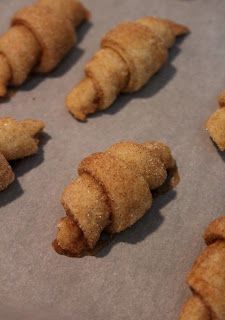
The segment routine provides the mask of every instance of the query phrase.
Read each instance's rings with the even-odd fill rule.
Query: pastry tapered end
[[[5,57],[5,56],[0,53],[0,97],[5,97],[7,94],[7,87],[11,78],[11,70],[8,63],[6,58]]]
[[[79,227],[74,221],[71,217],[65,217],[60,220],[60,221],[57,227],[58,227],[58,231],[57,236],[53,243],[53,247],[57,253],[64,255],[76,257],[79,257],[83,255],[88,248],[83,233]]]
[[[209,117],[209,118],[206,123],[206,128],[208,131],[210,136],[215,143],[218,147],[220,151],[224,151],[225,149],[225,129],[224,131],[225,125],[225,108],[221,108],[217,110]]]
[[[216,219],[211,223],[209,225],[205,232],[204,237],[206,244],[209,245],[213,243],[218,240],[225,240],[225,216],[222,216]]]
[[[22,121],[21,122],[23,126],[29,134],[33,137],[34,137],[40,133],[44,128],[45,127],[45,123],[44,122],[40,120],[27,119]]]
[[[225,90],[222,92],[221,92],[218,98],[219,106],[221,107],[225,107]]]
[[[85,121],[87,117],[87,115],[93,113],[97,111],[97,93],[95,89],[94,85],[91,79],[87,78],[86,78],[80,82],[70,93],[67,97],[66,102],[66,107],[75,118],[81,121]]]
[[[203,303],[200,298],[196,295],[192,296],[194,297],[189,298],[183,307],[182,311],[180,315],[179,320],[189,320],[193,319],[198,320],[209,320],[212,318],[208,309]]]
[[[164,19],[164,21],[166,21],[169,25],[173,32],[176,37],[179,36],[180,36],[190,33],[190,29],[187,27],[181,24],[178,24],[170,20]]]
[[[91,16],[91,14],[89,10],[87,10],[87,9],[82,3],[77,1],[76,6],[74,21],[75,26],[76,26],[80,25],[83,21],[87,21],[90,20]]]
[[[0,152],[0,191],[2,191],[4,190],[14,181],[15,177],[15,176],[8,162],[2,154]]]

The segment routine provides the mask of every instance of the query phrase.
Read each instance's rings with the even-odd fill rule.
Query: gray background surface
[[[219,154],[203,128],[205,120],[217,106],[216,98],[221,89],[225,88],[224,60],[225,46],[225,33],[224,22],[225,2],[221,0],[159,0],[118,0],[98,1],[84,0],[92,14],[92,25],[85,25],[79,29],[80,44],[49,77],[32,77],[11,100],[0,104],[0,116],[10,116],[20,119],[30,117],[43,119],[47,126],[42,141],[42,147],[37,155],[14,163],[14,169],[18,179],[11,187],[0,195],[0,318],[6,320],[67,320],[108,319],[112,320],[135,319],[173,320],[177,318],[182,304],[190,293],[184,282],[185,276],[203,246],[201,235],[208,222],[224,212],[225,156]],[[115,142],[124,139],[134,139],[140,142],[151,139],[158,139],[167,143],[172,149],[180,170],[181,182],[176,190],[156,199],[151,211],[133,227],[120,235],[96,257],[86,257],[82,259],[73,259],[57,255],[51,248],[51,241],[55,238],[56,222],[64,213],[59,200],[63,189],[75,175],[78,163],[86,155],[103,149]],[[173,19],[190,27],[192,33],[171,50],[170,60],[145,88],[136,94],[121,96],[113,106],[105,112],[91,118],[85,125],[74,120],[64,107],[64,100],[67,93],[83,75],[83,65],[97,49],[102,35],[118,22],[137,18],[144,15],[153,15]],[[28,0],[0,0],[0,28],[2,32],[7,29],[10,17],[16,9],[32,2]]]

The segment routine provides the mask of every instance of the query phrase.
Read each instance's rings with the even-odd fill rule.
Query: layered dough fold
[[[121,142],[113,145],[104,152],[92,154],[83,160],[80,164],[78,170],[79,177],[70,183],[65,190],[62,196],[62,204],[66,212],[67,216],[59,221],[57,238],[54,242],[54,247],[58,253],[74,256],[80,256],[89,251],[95,247],[103,230],[111,234],[118,233],[129,227],[142,217],[151,206],[152,202],[152,197],[151,190],[155,190],[164,184],[168,175],[168,171],[176,169],[176,164],[172,156],[169,148],[160,142],[148,142],[141,144],[131,142]]]
[[[183,308],[182,312],[180,316],[180,320],[225,320],[225,243],[225,216],[222,216],[211,223],[207,229],[204,236],[207,246],[195,262],[189,275],[188,274],[187,282],[192,291],[193,295],[186,303]]]
[[[127,22],[120,24],[106,34],[101,42],[101,48],[87,64],[85,68],[85,73],[86,77],[74,88],[68,96],[66,101],[66,105],[70,112],[79,120],[84,121],[88,114],[108,108],[115,100],[120,92],[133,92],[137,91],[146,84],[149,79],[160,69],[167,59],[168,55],[168,50],[174,43],[177,36],[185,34],[189,32],[187,27],[177,24],[171,21],[153,17],[145,17],[133,22]]]
[[[54,69],[69,51],[76,44],[76,37],[75,28],[84,20],[88,19],[88,12],[81,3],[75,0],[39,0],[34,4],[19,10],[12,19],[10,28],[0,39],[0,96],[6,96],[8,85],[18,86],[22,84],[27,78],[31,71],[42,73],[47,73]]]
[[[9,161],[20,159],[35,154],[38,150],[38,145],[39,141],[38,136],[44,127],[44,122],[37,120],[28,119],[21,121],[17,121],[13,119],[9,118],[0,118],[0,191],[6,189],[13,181],[15,177],[10,166],[8,162]]]

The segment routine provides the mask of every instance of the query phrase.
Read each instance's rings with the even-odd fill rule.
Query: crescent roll
[[[173,46],[176,36],[187,34],[189,31],[187,27],[175,23],[171,21],[153,17],[145,17],[136,21],[122,23],[118,25],[104,36],[101,42],[101,48],[85,66],[85,78],[71,91],[66,100],[66,106],[73,116],[79,120],[84,121],[88,114],[94,113],[99,110],[103,110],[111,106],[121,92],[127,92],[131,93],[137,91],[145,85],[148,81],[162,66],[168,58],[168,49]]]
[[[206,230],[204,237],[207,246],[196,260],[187,278],[187,282],[192,292],[192,297],[188,299],[183,308],[179,320],[221,320],[225,319],[225,244],[225,216],[222,216],[211,223]]]
[[[12,19],[10,29],[0,37],[0,97],[7,95],[7,88],[9,85],[16,86],[20,86],[27,78],[31,72],[47,73],[53,70],[76,43],[76,37],[75,28],[83,21],[88,19],[89,13],[81,3],[75,0],[39,0],[32,5],[24,8],[15,13]]]
[[[0,191],[5,189],[12,183],[14,179],[14,175],[8,161],[20,159],[35,154],[38,150],[38,145],[39,141],[38,136],[44,127],[44,123],[42,121],[29,119],[21,121],[17,121],[13,119],[9,118],[0,118]]]
[[[66,217],[61,219],[58,225],[58,231],[56,239],[53,243],[54,248],[58,253],[73,256],[80,256],[94,249],[103,231],[113,234],[121,232],[131,226],[143,216],[152,204],[152,197],[151,190],[156,190],[166,183],[168,176],[168,172],[176,170],[176,164],[168,147],[160,142],[146,142],[142,144],[130,141],[128,142],[120,142],[111,146],[106,151],[90,155],[81,162],[78,168],[78,178],[71,182],[64,191],[61,201],[67,215]],[[171,174],[170,183],[171,186],[175,186],[178,182]]]

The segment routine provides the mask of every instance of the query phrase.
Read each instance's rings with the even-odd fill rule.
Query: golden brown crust
[[[92,113],[109,107],[121,92],[133,92],[138,90],[145,85],[150,78],[159,70],[166,60],[168,55],[168,48],[172,46],[177,35],[185,34],[189,32],[187,28],[169,21],[153,17],[145,17],[133,22],[127,22],[119,24],[105,35],[101,42],[101,48],[87,65],[85,69],[86,78],[71,91],[67,98],[66,105],[70,112],[79,120],[84,121],[89,113]],[[92,92],[90,84],[91,80],[96,92]],[[85,91],[85,97],[82,96]]]
[[[225,149],[225,108],[219,108],[210,116],[206,124],[206,129],[208,130],[209,134],[212,139],[216,144],[221,151],[224,151]]]
[[[176,37],[179,36],[190,33],[190,29],[188,27],[181,24],[178,24],[173,21],[166,19],[161,19],[162,23],[168,24],[170,28],[171,28],[173,32]]]
[[[211,315],[210,317],[210,312],[206,306],[202,301],[200,297],[195,294],[194,293],[193,297],[189,298],[185,304],[184,305],[182,311],[180,315],[180,320],[212,320]]]
[[[129,22],[120,24],[106,34],[101,43],[102,47],[111,49],[123,58],[127,65],[129,73],[129,83],[121,90],[125,92],[132,92],[137,91],[148,81],[151,76],[157,72],[167,59],[167,49],[151,29],[144,25],[134,22]]]
[[[71,256],[72,257],[80,257],[88,248],[86,241],[81,230],[77,225],[72,218],[68,217],[66,217],[61,219],[57,226],[58,230],[57,238],[58,239],[53,242],[53,246],[57,253]]]
[[[102,188],[95,180],[91,175],[83,174],[75,180],[70,183],[64,191],[62,197],[61,201],[67,215],[71,217],[79,226],[83,232],[89,246],[89,248],[93,248],[98,240],[105,226],[109,223],[111,210],[107,197]],[[73,195],[78,195],[77,197]]]
[[[0,191],[2,191],[4,190],[14,181],[15,177],[13,172],[9,164],[3,155],[0,152]]]
[[[188,300],[184,307],[179,320],[187,320],[185,319],[194,320],[221,320],[225,318],[225,267],[224,269],[225,261],[225,217],[223,216],[212,222],[206,230],[205,235],[205,239],[208,246],[204,250],[201,255],[197,258],[187,279],[187,282],[191,289],[194,295],[194,297]]]
[[[74,0],[44,0],[38,0],[37,3],[38,6],[46,7],[48,8],[63,19],[66,17],[70,20],[73,26],[74,27],[80,26],[79,25],[83,22],[81,21],[88,20],[90,17],[90,12],[85,8],[81,2]]]
[[[0,191],[1,191],[8,187],[14,180],[14,175],[8,161],[23,158],[37,153],[39,140],[38,139],[38,134],[42,131],[44,127],[44,122],[37,120],[28,119],[21,121],[17,121],[11,118],[0,118]]]
[[[7,87],[9,84],[17,86],[22,84],[27,78],[31,71],[45,73],[53,70],[75,44],[76,40],[76,34],[74,28],[83,21],[87,19],[89,14],[82,4],[74,0],[40,0],[31,6],[19,10],[14,16],[12,20],[11,27],[0,39],[0,96],[6,95],[7,91]]]
[[[100,153],[96,154],[93,154],[89,157],[85,158],[81,163],[78,170],[78,174],[88,173],[105,188],[107,196],[110,202],[111,210],[111,216],[110,231],[113,233],[117,233],[122,231],[132,225],[150,208],[152,199],[149,190],[148,185],[144,178],[136,172],[135,167],[130,164],[127,165],[125,161],[122,161],[115,157],[114,157],[107,153]]]
[[[205,232],[204,237],[206,244],[209,245],[218,240],[224,240],[225,242],[225,217],[223,216],[220,217],[212,222],[208,227]]]
[[[225,149],[225,91],[222,91],[218,98],[219,108],[210,116],[206,123],[206,128],[211,138],[215,143],[220,150],[220,151],[224,151]]]
[[[10,80],[10,84],[18,86],[22,84],[26,80],[27,76],[31,71],[33,67],[37,63],[41,53],[41,49],[38,42],[31,32],[27,28],[22,25],[17,25],[10,28],[0,39],[0,51],[6,58],[7,56],[7,61],[12,71],[12,76]],[[18,46],[14,45],[18,43],[23,44],[23,46],[21,46],[21,50],[18,50]]]
[[[85,121],[86,119],[86,114],[90,114],[95,113],[98,107],[98,100],[95,98],[98,97],[98,96],[96,87],[91,79],[87,77],[79,83],[79,85],[67,96],[66,101],[66,105],[68,109],[77,119],[81,121]]]
[[[219,106],[221,107],[225,107],[225,91],[222,91],[219,96],[218,98]]]
[[[41,58],[38,64],[35,68],[36,71],[42,73],[46,73],[54,69],[70,49],[74,46],[76,41],[75,37],[75,33],[72,25],[68,19],[64,19],[57,15],[49,9],[45,7],[37,6],[34,5],[23,9],[17,12],[14,16],[12,21],[12,25],[22,25],[31,31],[33,36],[37,39],[41,47]]]
[[[12,72],[9,64],[6,58],[3,54],[0,53],[0,89],[0,97],[3,97],[7,95],[7,86],[10,81],[12,77]]]
[[[0,118],[0,151],[5,157],[8,161],[23,158],[32,155],[36,153],[38,149],[38,144],[39,140],[37,139],[37,135],[42,131],[44,127],[44,122],[37,120],[31,120],[17,121],[13,119],[9,118]]]
[[[86,241],[84,251],[94,249],[103,231],[111,233],[117,233],[129,227],[142,217],[151,206],[152,202],[152,198],[150,190],[162,186],[168,176],[166,170],[175,163],[168,147],[163,144],[155,142],[143,144],[139,144],[132,141],[128,141],[118,143],[108,148],[105,152],[93,154],[85,158],[80,164],[78,169],[79,177],[70,183],[63,193],[62,202],[67,215],[74,223],[72,228],[67,226],[68,221],[63,219],[60,223],[60,234],[54,243],[56,247],[56,251],[62,254],[69,254],[74,256],[76,250],[81,254],[81,241],[79,241],[77,249],[73,233],[73,229],[80,228]]]

